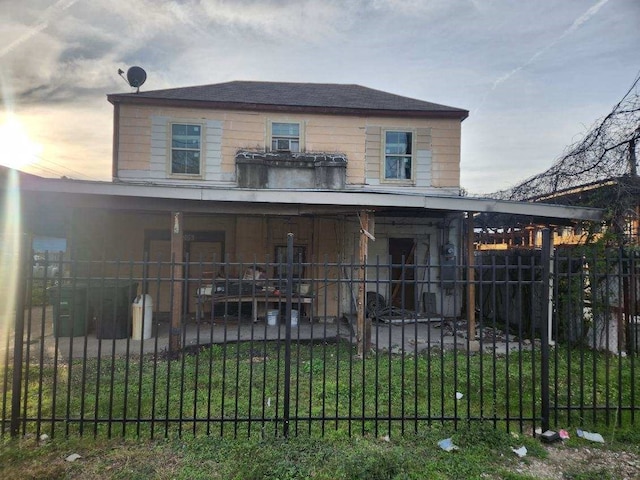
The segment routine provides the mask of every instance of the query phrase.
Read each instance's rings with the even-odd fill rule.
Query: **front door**
[[[197,289],[221,272],[219,267],[224,255],[224,245],[225,233],[221,231],[198,231],[192,232],[186,231],[184,237],[184,253],[183,258],[174,259],[178,262],[184,262],[188,253],[189,263],[188,271],[183,272],[188,276],[188,284],[183,301],[187,301],[187,313],[196,313],[196,297]],[[151,294],[160,312],[168,312],[171,308],[171,285],[172,279],[170,230],[146,230],[145,235],[145,250],[148,254],[149,262],[148,272],[149,280],[145,290]]]
[[[388,304],[392,306],[409,310],[416,310],[415,293],[415,258],[416,240],[411,238],[389,238],[389,255],[392,261],[391,276],[391,290]]]

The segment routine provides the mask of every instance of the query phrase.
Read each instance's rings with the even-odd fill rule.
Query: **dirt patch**
[[[640,454],[622,450],[617,451],[588,447],[571,447],[560,444],[544,447],[548,453],[547,458],[540,459],[528,457],[509,469],[513,472],[541,479],[557,480],[597,478],[601,480],[611,479],[630,480],[640,478]]]

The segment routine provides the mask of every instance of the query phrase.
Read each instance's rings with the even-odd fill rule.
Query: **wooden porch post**
[[[169,351],[173,353],[178,352],[180,345],[181,322],[182,316],[183,289],[184,269],[183,265],[184,255],[184,243],[183,216],[182,212],[172,212],[171,221],[171,257],[174,268],[172,278],[173,288],[170,329],[169,338]]]
[[[476,322],[475,309],[475,247],[474,242],[475,238],[474,231],[474,217],[473,212],[467,212],[467,234],[466,238],[467,242],[467,295],[467,311],[468,329],[467,334],[469,349],[474,351],[475,343]]]
[[[366,316],[366,268],[368,253],[368,242],[369,238],[373,239],[374,219],[373,215],[364,210],[359,213],[360,226],[359,249],[359,258],[360,272],[359,276],[357,306],[357,330],[356,337],[359,357],[363,357],[370,348],[371,344],[371,319]]]

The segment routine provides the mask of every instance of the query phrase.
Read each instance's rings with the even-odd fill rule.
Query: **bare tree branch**
[[[489,196],[496,198],[525,201],[544,199],[550,201],[564,192],[582,186],[630,176],[637,177],[637,150],[640,143],[640,74],[634,81],[630,89],[612,111],[593,126],[581,140],[568,147],[562,157],[547,170],[530,178],[510,189],[499,191]],[[625,181],[625,188],[630,185]],[[567,203],[565,198],[561,203]]]

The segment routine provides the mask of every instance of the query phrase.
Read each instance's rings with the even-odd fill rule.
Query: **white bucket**
[[[291,312],[291,326],[297,326],[298,322],[298,311],[294,309],[292,309]]]
[[[138,295],[134,301],[132,307],[132,317],[133,321],[132,336],[133,341],[134,340],[150,339],[152,335],[153,317],[153,303],[151,295],[147,294],[143,295]]]
[[[279,310],[267,310],[267,321],[268,325],[273,326],[277,325],[279,317]]]

